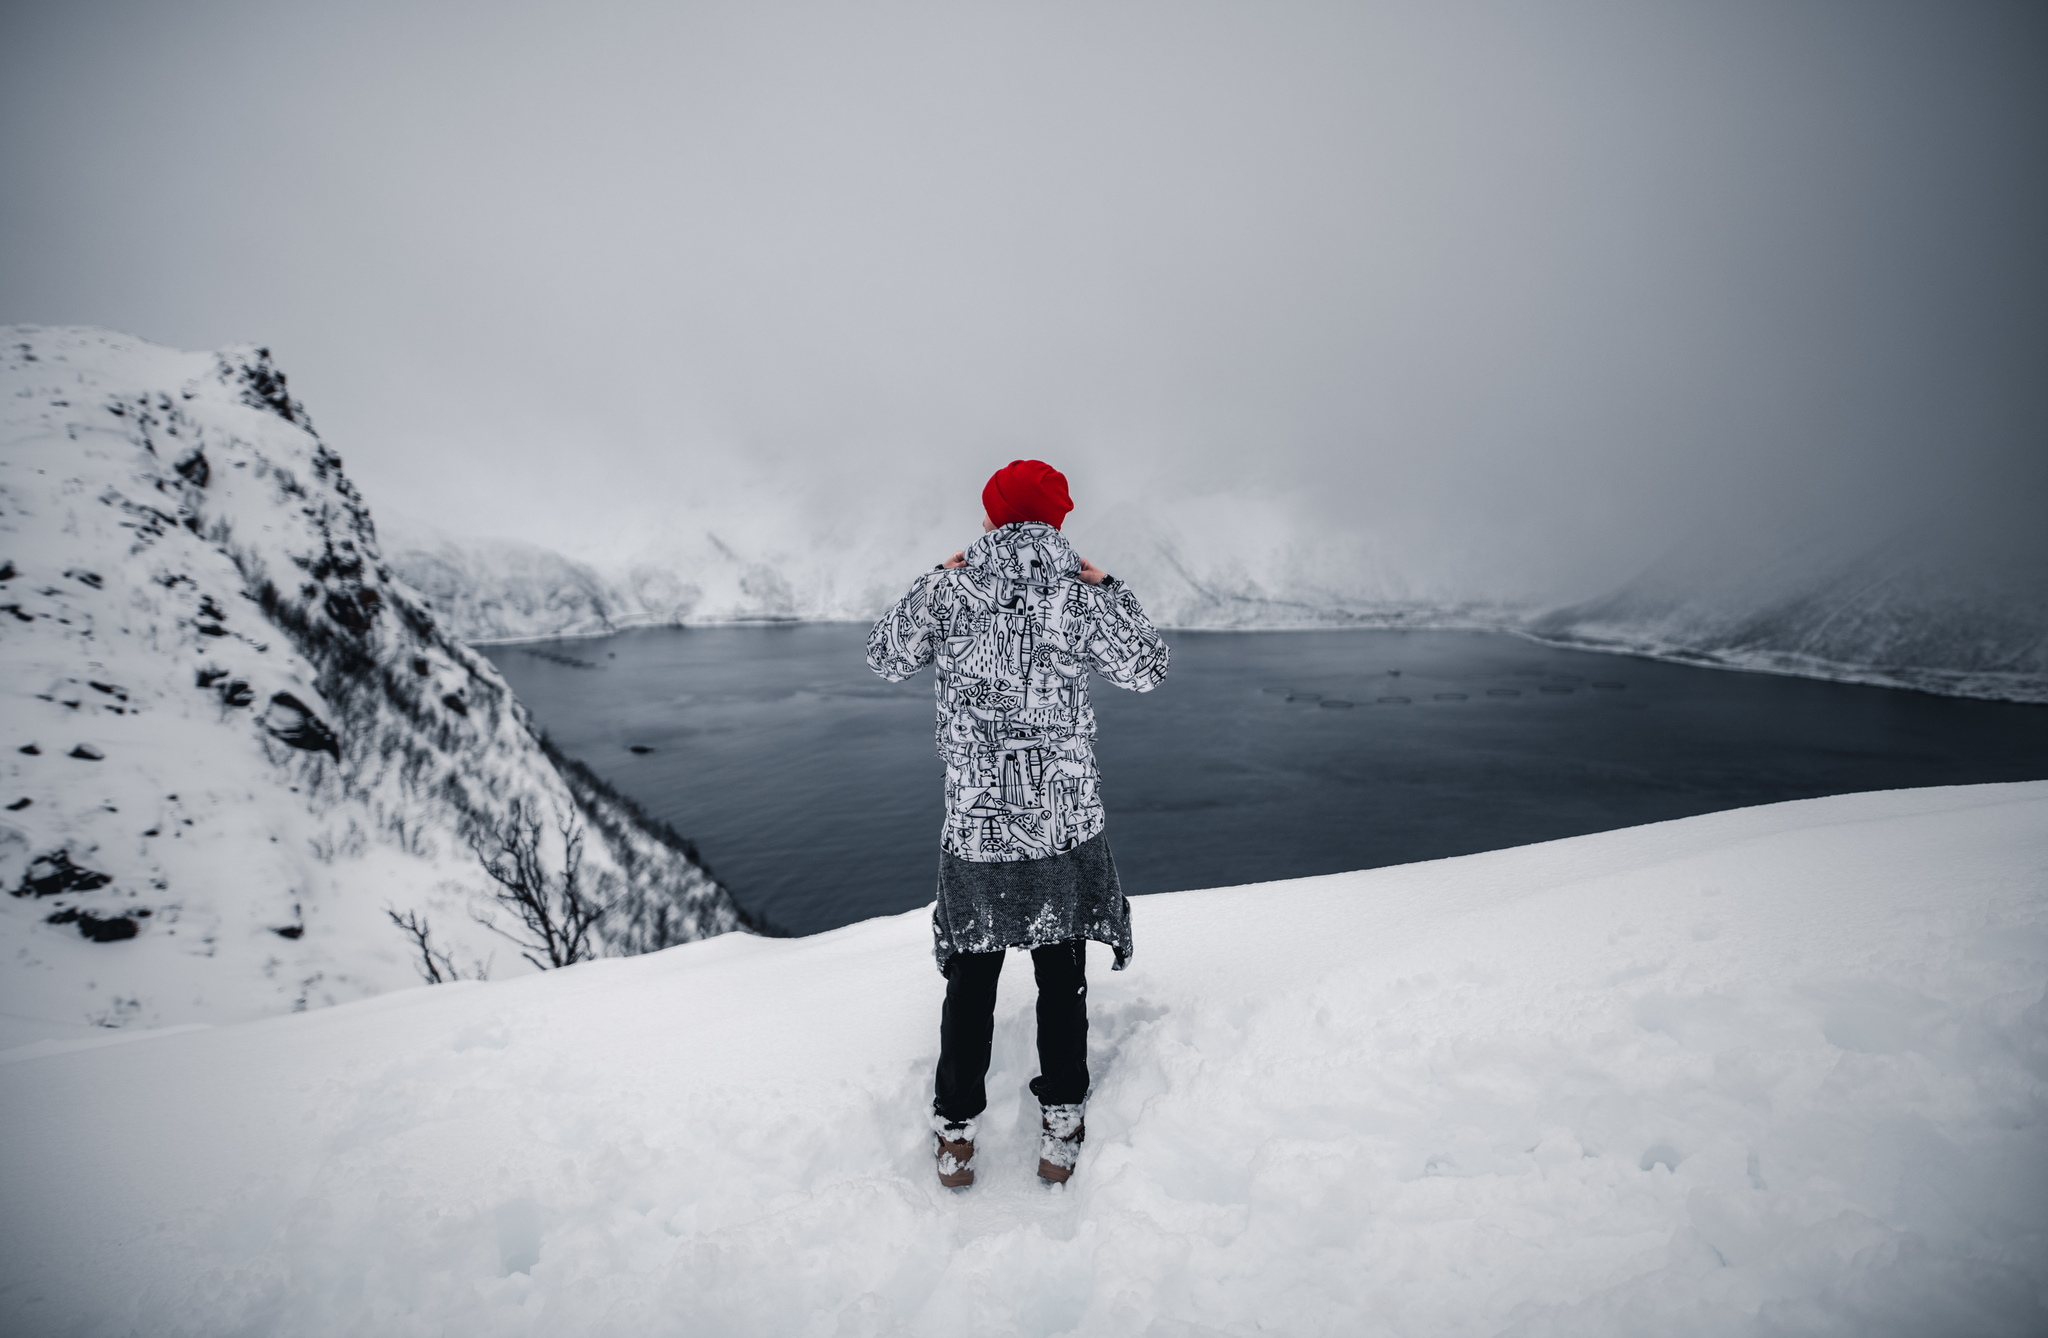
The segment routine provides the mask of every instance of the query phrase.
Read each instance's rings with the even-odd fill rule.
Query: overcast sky
[[[825,543],[852,527],[975,530],[981,479],[1013,456],[1045,457],[1075,478],[1078,526],[1115,508],[1215,495],[1250,498],[1310,536],[1371,537],[1383,559],[1472,591],[1585,593],[1625,578],[1683,533],[1757,513],[1888,515],[1935,497],[2048,499],[2048,6],[2032,3],[981,4],[10,3],[0,29],[0,320],[106,325],[186,348],[267,343],[377,509],[606,557],[728,505]]]

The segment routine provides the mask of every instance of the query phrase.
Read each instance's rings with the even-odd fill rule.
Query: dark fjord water
[[[1715,670],[1549,648],[1501,634],[1466,632],[1171,633],[1172,674],[1163,688],[1141,697],[1094,683],[1110,838],[1129,894],[1296,877],[1444,857],[1755,804],[1863,790],[2048,777],[2048,708],[1948,699],[1901,691]],[[929,669],[907,684],[884,684],[864,666],[865,626],[806,624],[712,629],[648,629],[600,639],[492,647],[488,653],[556,743],[698,843],[707,861],[745,905],[794,933],[810,933],[919,906],[932,898],[942,811]]]

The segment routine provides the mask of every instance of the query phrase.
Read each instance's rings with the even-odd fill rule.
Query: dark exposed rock
[[[253,360],[236,364],[224,356],[220,360],[220,370],[224,380],[240,382],[243,402],[251,407],[271,411],[288,422],[300,423],[309,427],[303,406],[290,398],[285,374],[274,366],[268,348],[257,348]]]
[[[20,887],[13,891],[13,896],[38,898],[75,891],[90,891],[106,885],[112,881],[111,875],[77,866],[70,861],[67,850],[60,850],[52,854],[41,856],[31,862]]]
[[[20,753],[33,756],[40,755],[40,748],[36,745],[32,743],[23,746],[18,750]]]
[[[368,631],[381,604],[380,596],[374,589],[362,588],[351,594],[341,591],[331,591],[323,603],[329,616],[340,625],[359,633]]]
[[[118,941],[137,937],[138,927],[134,919],[124,916],[119,916],[103,919],[82,911],[79,917],[78,924],[81,934],[93,941],[102,943]]]
[[[270,734],[293,747],[309,751],[325,751],[339,760],[338,740],[333,732],[307,705],[290,693],[277,693],[272,697],[264,718],[264,725]]]
[[[104,755],[101,751],[89,744],[79,743],[67,756],[83,760],[103,760]]]
[[[210,466],[202,450],[195,449],[193,453],[177,463],[174,467],[177,473],[188,482],[198,487],[204,488],[210,480]]]
[[[216,688],[224,704],[231,707],[245,707],[254,703],[254,689],[243,679],[229,677],[227,671],[210,667],[201,669],[197,672],[196,683],[201,688]]]
[[[86,911],[67,909],[47,917],[46,923],[57,924],[76,923],[82,935],[93,942],[114,942],[137,937],[138,927],[134,919],[124,916],[103,918]],[[136,914],[148,915],[147,911]]]
[[[303,924],[293,924],[280,927],[273,927],[272,932],[280,937],[290,940],[296,940],[302,937],[305,928]]]
[[[66,570],[65,575],[81,582],[92,588],[97,589],[103,588],[103,580],[98,574],[90,571],[76,570]]]
[[[30,806],[33,801],[27,797],[23,797],[12,803],[7,806],[7,811],[20,811]]]
[[[461,697],[454,693],[444,694],[441,700],[443,705],[461,715],[467,716],[468,712],[468,707]]]
[[[16,577],[17,573],[12,561],[0,562],[0,582],[10,581]]]

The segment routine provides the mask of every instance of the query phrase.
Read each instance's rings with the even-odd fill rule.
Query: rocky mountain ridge
[[[593,908],[588,953],[629,954],[744,927],[744,915],[681,839],[646,824],[573,764],[557,764],[493,666],[453,635],[382,558],[369,509],[263,349],[184,354],[103,330],[9,326],[0,355],[0,656],[7,698],[0,824],[0,930],[11,967],[0,987],[1,1042],[80,1027],[220,1022],[362,997],[422,979],[529,971],[534,938],[487,865],[512,866],[503,838],[529,831],[521,853],[559,889],[567,878]]]

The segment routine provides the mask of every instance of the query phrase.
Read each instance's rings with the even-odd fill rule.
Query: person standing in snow
[[[976,1121],[984,1109],[998,979],[1008,948],[1029,948],[1036,978],[1039,1075],[1029,1086],[1042,1105],[1040,1178],[1061,1184],[1071,1176],[1084,1135],[1083,1110],[1088,1091],[1085,945],[1090,938],[1111,947],[1119,971],[1133,954],[1129,912],[1105,835],[1087,678],[1091,670],[1119,688],[1148,692],[1167,676],[1169,651],[1129,589],[1077,555],[1060,532],[1072,505],[1065,477],[1043,462],[1020,459],[995,472],[983,490],[984,537],[924,575],[871,630],[866,662],[885,679],[902,682],[927,664],[935,665],[938,751],[945,764],[945,815],[933,925],[937,963],[947,981],[933,1111],[940,1183],[958,1189],[972,1184]]]

